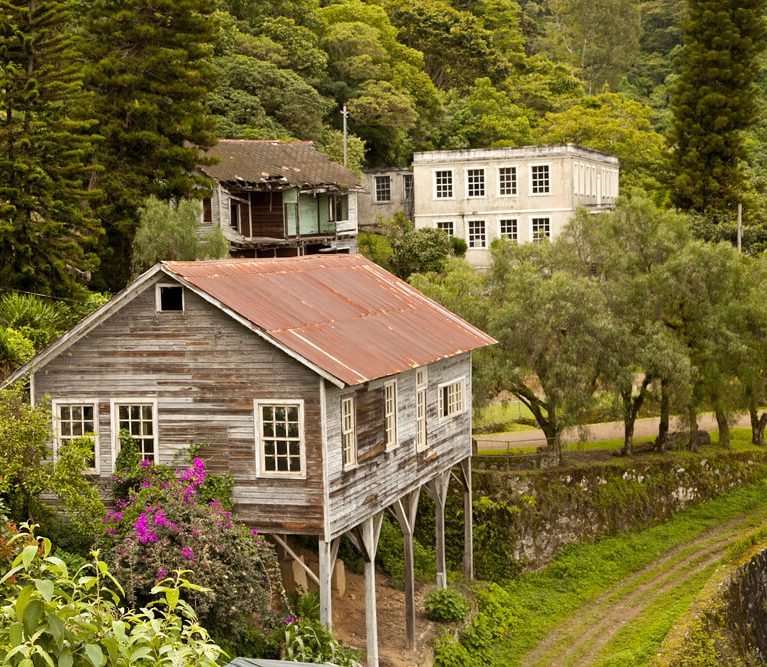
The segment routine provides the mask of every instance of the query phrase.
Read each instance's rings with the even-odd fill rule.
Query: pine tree
[[[0,286],[59,295],[78,292],[82,281],[98,263],[92,251],[99,229],[85,202],[89,168],[85,166],[90,149],[89,122],[78,116],[85,108],[79,57],[71,31],[71,3],[54,0],[0,0],[0,203]]]
[[[106,235],[101,253],[102,267],[100,282],[112,289],[121,288],[130,276],[130,251],[138,220],[138,210],[147,196],[153,195],[162,200],[175,200],[200,194],[201,177],[195,175],[195,168],[200,162],[199,148],[205,149],[215,143],[212,120],[206,112],[206,99],[215,82],[211,60],[216,28],[212,15],[216,5],[215,0],[94,0],[90,7],[87,24],[91,46],[88,54],[92,62],[85,82],[95,94],[95,108],[99,123],[98,132],[104,138],[98,159],[103,169],[98,181],[104,197],[97,213],[104,224]]]
[[[765,0],[688,0],[688,14],[683,24],[684,44],[680,59],[680,74],[672,95],[673,128],[671,137],[673,152],[672,166],[674,203],[681,209],[710,213],[725,212],[737,202],[744,187],[743,165],[746,155],[744,132],[755,120],[755,80],[759,71],[757,57],[764,47],[765,29]]]

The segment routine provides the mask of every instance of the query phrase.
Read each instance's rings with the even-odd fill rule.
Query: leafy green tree
[[[529,119],[524,110],[512,102],[510,95],[504,91],[494,87],[489,78],[479,78],[467,95],[462,95],[455,91],[451,91],[447,109],[449,120],[443,125],[440,143],[443,148],[453,147],[458,148],[468,147],[473,148],[496,146],[515,146],[529,144],[532,136]]]
[[[680,394],[689,384],[690,363],[686,348],[666,326],[662,319],[654,296],[658,289],[659,272],[667,260],[691,239],[685,216],[660,209],[645,197],[620,198],[615,212],[595,216],[580,209],[557,241],[557,248],[563,255],[561,261],[571,271],[584,277],[590,277],[600,285],[614,319],[618,343],[603,365],[600,380],[603,389],[615,392],[620,402],[624,426],[624,454],[631,454],[635,422],[644,403],[653,391],[660,394],[661,401]],[[664,411],[670,410],[670,399],[664,402]]]
[[[393,25],[398,28],[399,39],[406,45],[423,53],[426,71],[436,86],[444,91],[450,88],[467,89],[478,77],[487,76],[496,84],[509,74],[509,61],[495,45],[492,30],[486,28],[482,19],[467,11],[459,11],[443,0],[388,0],[385,4]]]
[[[684,46],[679,57],[680,73],[672,93],[673,126],[670,139],[672,146],[673,201],[680,209],[707,212],[730,210],[740,199],[744,186],[743,162],[747,158],[743,132],[753,124],[757,110],[755,104],[755,81],[759,66],[757,57],[764,47],[765,30],[765,0],[687,0],[687,18],[683,21]]]
[[[17,521],[51,519],[51,511],[40,497],[48,491],[58,496],[69,514],[70,521],[83,538],[93,540],[101,531],[101,520],[105,512],[98,490],[84,476],[84,471],[92,466],[92,444],[87,438],[63,445],[55,463],[50,461],[51,415],[47,405],[32,406],[24,399],[20,387],[0,390],[0,498],[9,509],[11,517]]]
[[[154,197],[149,197],[139,212],[139,223],[134,239],[132,255],[133,275],[138,275],[160,261],[183,261],[224,258],[229,256],[228,242],[219,227],[205,235],[200,235],[200,223],[202,208],[199,202],[195,200],[183,199],[176,205],[161,201]]]
[[[552,17],[547,23],[547,49],[556,59],[575,65],[581,73],[589,93],[599,92],[606,84],[615,90],[621,78],[627,74],[638,58],[641,31],[639,10],[634,0],[549,0],[548,5]]]
[[[323,22],[322,44],[328,54],[328,79],[318,87],[326,94],[334,98],[340,108],[344,103],[348,105],[350,130],[366,143],[368,165],[404,163],[412,149],[410,136],[415,133],[419,117],[426,118],[434,115],[439,107],[439,98],[435,86],[424,72],[424,56],[420,51],[403,44],[396,28],[381,6],[356,0],[346,0],[324,6],[319,12]],[[340,127],[341,117],[339,113],[331,116],[328,121],[333,128]]]
[[[152,195],[167,200],[198,195],[202,177],[196,175],[196,168],[203,160],[199,152],[215,143],[212,118],[206,113],[206,99],[215,82],[215,72],[211,60],[216,31],[212,17],[216,4],[213,0],[118,0],[94,0],[89,7],[86,28],[89,42],[86,84],[94,94],[94,110],[99,121],[97,131],[103,138],[97,158],[103,169],[97,182],[105,195],[96,210],[107,232],[101,250],[102,269],[99,282],[113,289],[122,288],[130,274],[130,251],[138,220],[137,211],[146,197]]]
[[[333,161],[343,164],[343,134],[340,130],[326,129],[317,143],[316,147],[327,155]],[[361,175],[365,156],[365,142],[361,139],[353,134],[347,133],[347,167],[358,175]]]
[[[318,139],[323,131],[323,119],[330,109],[332,104],[296,73],[250,56],[239,54],[231,54],[215,59],[219,69],[219,78],[217,88],[209,97],[209,107],[216,120],[218,134],[224,138],[291,139]]]
[[[380,221],[385,234],[377,240],[373,234],[364,237],[360,249],[367,257],[383,266],[406,281],[412,273],[441,272],[453,249],[449,238],[442,230],[426,228],[416,229],[411,221],[402,213],[397,213],[392,218]]]
[[[661,312],[664,323],[687,350],[691,363],[690,384],[686,402],[686,414],[691,431],[690,446],[695,447],[696,443],[693,436],[697,430],[697,416],[701,407],[708,405],[715,410],[720,431],[720,443],[728,445],[727,414],[738,408],[737,391],[732,390],[737,378],[737,353],[742,341],[738,335],[736,321],[743,278],[742,257],[728,244],[712,244],[693,240],[671,256],[659,272],[656,292],[655,307]]]
[[[763,297],[763,287],[767,278],[767,264],[763,256],[755,259],[749,259],[745,285],[738,300],[738,312],[734,323],[737,327],[743,343],[737,354],[736,361],[743,402],[749,413],[752,433],[752,443],[760,446],[764,445],[765,426],[767,428],[767,412],[760,412],[760,408],[767,403],[767,303]]]
[[[18,0],[3,0],[0,4],[3,19],[0,23],[0,161],[0,285],[25,290],[68,296],[79,294],[98,261],[93,251],[101,231],[87,206],[86,185],[94,170],[86,161],[91,147],[90,130],[79,62],[80,58],[71,29],[71,4],[63,1],[47,0],[31,3]]]
[[[530,410],[546,437],[548,445],[559,456],[561,452],[561,436],[565,427],[579,423],[585,411],[592,405],[600,374],[616,344],[615,327],[602,290],[594,281],[557,269],[547,246],[528,247],[502,242],[493,247],[493,261],[489,278],[491,298],[488,331],[500,342],[496,347],[497,390],[507,388]]]
[[[584,147],[602,151],[619,157],[621,162],[621,187],[641,186],[648,191],[658,190],[661,171],[666,159],[664,139],[652,126],[652,110],[647,106],[616,93],[603,93],[592,97],[587,97],[565,110],[546,114],[536,133],[536,140],[541,143],[563,143],[572,142]]]
[[[553,247],[547,244],[516,245],[499,240],[492,248],[492,265],[489,273],[484,277],[459,260],[450,261],[443,275],[416,276],[411,280],[415,286],[494,336],[499,342],[478,355],[477,394],[485,397],[497,395],[501,390],[509,390],[532,412],[536,423],[546,436],[549,447],[560,456],[562,431],[567,427],[579,423],[593,403],[601,372],[617,345],[615,326],[601,286],[589,278],[575,275],[562,267]]]

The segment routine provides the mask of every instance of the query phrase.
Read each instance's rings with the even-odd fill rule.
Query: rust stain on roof
[[[411,286],[360,255],[315,255],[286,259],[238,259],[195,262],[163,262],[169,271],[203,291],[305,359],[346,384],[353,385],[386,376],[495,343],[494,339],[422,294]]]
[[[311,141],[274,141],[235,139],[219,139],[217,144],[206,152],[204,156],[215,158],[218,163],[199,167],[205,174],[218,181],[226,183],[236,183],[243,186],[276,188],[283,187],[320,187],[337,186],[341,188],[360,189],[361,185],[356,175],[346,167],[331,160],[327,155],[316,149]]]

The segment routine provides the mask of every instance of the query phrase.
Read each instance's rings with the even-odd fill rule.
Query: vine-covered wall
[[[544,566],[562,546],[572,542],[595,539],[618,531],[642,528],[665,520],[688,505],[714,497],[738,486],[751,483],[767,476],[767,452],[734,452],[723,451],[710,455],[678,454],[673,457],[660,456],[612,462],[588,467],[582,466],[529,471],[507,472],[474,470],[474,541],[476,574],[479,579],[497,580],[513,576],[523,569],[534,569]],[[456,567],[460,562],[463,547],[461,494],[456,485],[452,485],[446,515],[448,557]],[[422,505],[416,527],[417,537],[425,544],[433,543],[433,506],[427,499]]]

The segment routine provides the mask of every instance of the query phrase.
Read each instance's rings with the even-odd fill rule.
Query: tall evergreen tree
[[[195,168],[200,162],[200,150],[215,144],[212,119],[206,112],[206,99],[216,80],[211,60],[217,26],[212,16],[216,6],[215,0],[93,0],[88,16],[89,54],[92,63],[85,81],[95,95],[95,108],[99,123],[98,132],[104,138],[99,157],[103,170],[98,179],[103,198],[97,212],[105,226],[106,238],[101,252],[102,266],[100,282],[112,289],[121,288],[130,276],[130,251],[138,220],[138,210],[147,196],[153,195],[163,200],[199,195],[201,178],[195,175]]]
[[[55,0],[0,0],[0,173],[0,286],[59,295],[78,292],[80,281],[98,263],[92,251],[99,229],[85,204],[88,169],[84,166],[90,145],[88,122],[77,116],[84,108],[79,56],[71,32],[71,3]]]
[[[755,120],[755,80],[759,70],[757,57],[764,47],[765,29],[765,0],[688,0],[688,14],[683,24],[684,45],[680,57],[680,74],[672,95],[673,124],[671,138],[674,153],[672,163],[674,203],[681,209],[712,213],[725,211],[737,202],[744,185],[743,165],[746,155],[744,132]]]

